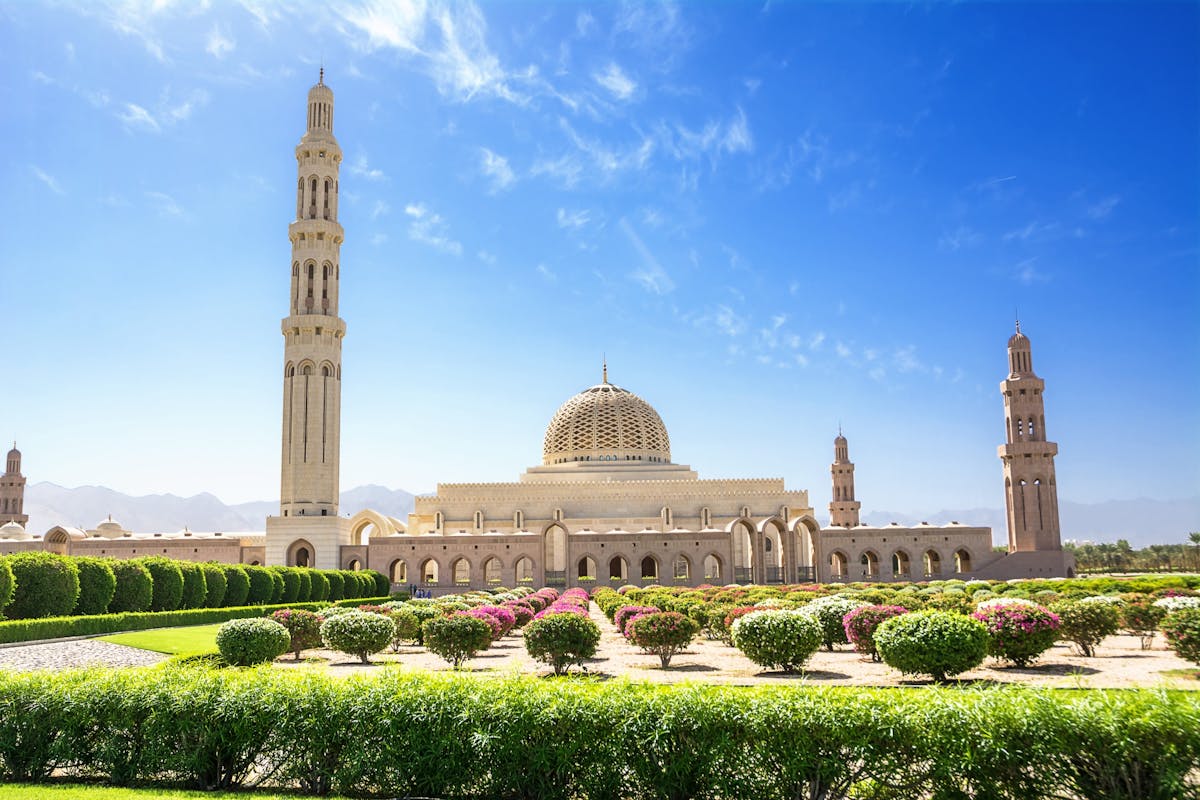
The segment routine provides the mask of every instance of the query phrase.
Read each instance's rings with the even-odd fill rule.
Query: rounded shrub
[[[202,567],[198,564],[186,561],[177,562],[183,577],[183,585],[180,608],[185,609],[193,609],[206,607],[207,601],[207,582]]]
[[[582,666],[583,661],[594,656],[601,637],[599,626],[589,618],[575,613],[554,613],[532,620],[523,629],[525,647],[529,655],[536,660],[551,665],[555,675],[566,674],[572,665]]]
[[[690,644],[700,629],[699,624],[689,617],[679,612],[661,612],[634,616],[629,624],[629,639],[640,648],[659,657],[663,670],[668,667],[673,656]]]
[[[1138,636],[1143,650],[1147,650],[1151,648],[1156,632],[1168,612],[1166,608],[1157,605],[1151,600],[1144,596],[1130,599],[1120,610],[1121,625],[1129,634]]]
[[[205,562],[199,565],[204,575],[206,588],[206,595],[205,606],[209,608],[218,608],[223,605],[226,592],[226,575],[221,565],[211,562]]]
[[[618,630],[624,637],[628,638],[628,633],[626,629],[628,622],[633,618],[640,615],[660,612],[662,609],[656,606],[644,605],[622,605],[615,613],[613,619],[614,623]]]
[[[11,601],[13,596],[15,583],[13,575],[6,558],[0,558],[0,613]]]
[[[327,618],[320,624],[320,635],[328,648],[359,657],[362,663],[369,663],[369,655],[385,650],[394,640],[395,628],[390,618],[379,614],[363,611],[352,610]]]
[[[348,600],[362,598],[361,587],[359,583],[357,574],[353,571],[349,570],[340,570],[336,572],[342,578],[342,598]]]
[[[225,607],[236,607],[246,605],[250,587],[249,575],[244,566],[238,565],[221,565],[226,577],[226,592],[222,602]]]
[[[249,579],[249,587],[245,603],[247,605],[263,605],[271,602],[275,587],[273,578],[274,574],[271,570],[261,566],[246,566],[244,568]]]
[[[345,581],[343,576],[337,571],[328,570],[320,573],[325,579],[328,587],[328,591],[325,599],[332,601],[336,601],[345,599],[344,588]]]
[[[277,622],[266,618],[248,618],[227,621],[220,626],[216,638],[216,643],[221,655],[227,663],[237,666],[251,666],[256,664],[270,662],[289,650],[291,638],[286,628]]]
[[[780,669],[789,673],[801,671],[803,666],[822,645],[824,635],[821,623],[812,615],[799,610],[759,610],[737,617],[731,628],[731,639],[734,646],[755,663],[768,669]]]
[[[425,646],[431,651],[451,663],[456,671],[469,658],[478,652],[488,648],[492,640],[492,628],[484,621],[474,617],[455,614],[451,616],[441,616],[425,621],[422,625],[422,638]]]
[[[1120,620],[1120,609],[1116,604],[1105,601],[1084,599],[1061,601],[1052,605],[1050,610],[1058,616],[1060,621],[1059,639],[1073,643],[1082,655],[1089,657],[1094,656],[1096,647],[1108,636],[1116,633]]]
[[[872,661],[880,661],[874,640],[874,632],[885,620],[910,612],[906,607],[894,605],[868,605],[858,607],[845,615],[843,621],[846,637],[858,653],[872,657]]]
[[[329,600],[330,586],[328,579],[323,572],[310,568],[306,568],[306,572],[310,579],[311,588],[310,601],[315,602],[323,602]]]
[[[177,562],[171,559],[161,556],[152,556],[139,559],[150,572],[153,582],[153,593],[150,611],[172,611],[178,609],[182,600],[183,590],[183,574]]]
[[[374,584],[372,591],[373,595],[379,597],[387,596],[391,591],[391,582],[387,576],[375,570],[367,570],[364,574],[372,579]]]
[[[1181,658],[1200,666],[1200,608],[1182,608],[1168,614],[1163,620],[1161,626],[1169,647]]]
[[[423,626],[426,621],[445,616],[445,613],[437,607],[432,605],[423,605],[411,604],[407,608],[418,619],[418,632],[416,640],[417,644],[424,644],[423,633]]]
[[[492,642],[499,640],[504,634],[504,628],[499,619],[477,608],[472,608],[467,610],[454,612],[454,616],[467,616],[479,619],[489,626]]]
[[[80,592],[74,609],[72,613],[76,615],[88,615],[101,614],[106,612],[116,590],[116,578],[108,561],[91,557],[76,557],[75,563],[79,571]]]
[[[421,633],[421,623],[418,617],[412,610],[405,608],[393,610],[390,615],[394,628],[392,647],[393,652],[398,651],[404,642],[410,642],[419,641]]]
[[[1060,622],[1058,616],[1043,607],[1024,603],[991,604],[971,615],[984,624],[988,634],[988,654],[994,657],[1022,667],[1029,665],[1057,641]]]
[[[148,568],[141,561],[122,559],[108,559],[107,562],[115,575],[115,589],[113,597],[108,606],[108,613],[143,612],[150,609],[153,596],[153,579]]]
[[[13,598],[5,610],[6,616],[12,619],[22,619],[69,615],[76,605],[80,592],[79,570],[74,561],[66,556],[40,551],[29,551],[12,554],[8,559],[15,586]]]
[[[947,677],[972,669],[982,663],[988,649],[988,634],[984,624],[979,621],[955,612],[925,610],[898,616],[884,622],[875,631],[875,644],[883,662],[905,674],[917,674],[930,675],[935,681],[944,682]]]
[[[812,616],[819,623],[822,633],[822,642],[827,650],[832,651],[835,645],[849,643],[843,621],[846,615],[856,608],[867,604],[862,601],[838,596],[825,596],[812,601],[801,609],[802,613]]]
[[[271,619],[281,625],[288,631],[290,638],[289,648],[294,654],[295,660],[299,661],[301,651],[319,646],[322,642],[320,633],[321,617],[315,613],[299,609],[280,609],[273,612]]]

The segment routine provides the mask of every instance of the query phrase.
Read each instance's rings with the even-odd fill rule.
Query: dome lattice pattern
[[[571,461],[670,462],[670,446],[667,431],[659,415],[650,404],[635,394],[612,384],[602,383],[573,396],[558,409],[546,430],[543,452],[545,465]]]

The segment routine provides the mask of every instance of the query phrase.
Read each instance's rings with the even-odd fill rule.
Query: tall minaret
[[[1004,398],[1006,433],[1006,443],[998,448],[1004,471],[1008,528],[1008,548],[1010,553],[1033,551],[1062,551],[1054,460],[1057,444],[1046,440],[1043,396],[1044,382],[1033,372],[1030,340],[1021,332],[1018,320],[1015,333],[1008,341],[1009,376],[999,384]]]
[[[831,526],[854,527],[859,525],[859,513],[861,505],[855,498],[854,481],[854,464],[848,459],[848,443],[839,427],[839,433],[835,441],[835,460],[831,467],[833,490],[833,499],[829,506],[831,521]]]
[[[340,432],[341,349],[347,325],[338,316],[339,254],[344,232],[337,220],[339,168],[343,154],[333,134],[333,92],[323,83],[323,67],[319,81],[308,93],[307,130],[295,150],[298,167],[296,220],[288,226],[292,249],[290,315],[281,322],[285,339],[281,487],[281,515],[286,516],[336,516],[338,512]]]
[[[0,480],[0,524],[11,522],[16,522],[24,526],[28,524],[28,515],[23,513],[23,502],[26,479],[21,473],[21,454],[14,441],[13,448],[7,453],[6,469]]]

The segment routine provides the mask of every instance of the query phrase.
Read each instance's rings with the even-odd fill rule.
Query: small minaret
[[[282,516],[337,516],[339,495],[341,352],[346,325],[338,316],[340,249],[344,234],[338,219],[338,181],[342,152],[333,134],[334,93],[323,83],[323,67],[319,81],[307,94],[307,129],[295,151],[298,167],[296,218],[288,227],[292,247],[289,316],[281,321],[285,344],[283,384],[283,424],[280,509]]]
[[[859,513],[861,505],[855,498],[854,479],[854,464],[848,459],[848,444],[839,427],[839,434],[835,440],[835,459],[831,467],[833,494],[830,507],[831,526],[840,527],[855,527],[859,525]]]
[[[1043,391],[1045,382],[1033,372],[1030,340],[1021,332],[1018,320],[1015,333],[1008,341],[1009,375],[1000,385],[1004,400],[1006,432],[1006,443],[997,449],[1004,469],[1009,552],[1040,551],[1062,551],[1054,460],[1057,453],[1057,444],[1046,440]]]
[[[7,454],[5,473],[0,478],[0,524],[11,522],[16,522],[25,527],[28,522],[28,516],[23,511],[23,503],[26,480],[21,473],[21,454],[14,441],[13,448]]]

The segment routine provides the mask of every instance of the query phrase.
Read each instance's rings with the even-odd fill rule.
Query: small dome
[[[668,434],[660,416],[650,404],[632,392],[604,381],[568,399],[556,412],[546,430],[543,451],[543,463],[547,465],[572,461],[613,462],[657,462],[670,463],[670,447]]]
[[[124,535],[125,531],[120,523],[115,521],[110,514],[106,519],[97,524],[95,529],[99,535],[108,538],[118,538]]]
[[[1019,320],[1017,321],[1015,332],[1008,341],[1008,347],[1011,349],[1015,348],[1028,350],[1030,347],[1029,339],[1021,332]]]
[[[23,526],[15,521],[10,521],[0,527],[0,539],[12,539],[23,538],[27,535]]]
[[[14,443],[13,448],[9,451],[7,455],[10,460],[15,457],[18,458],[21,456],[21,452],[17,448],[15,442]]]

